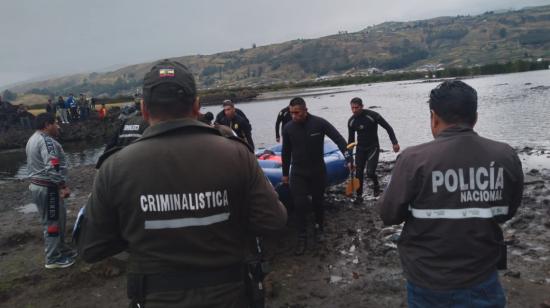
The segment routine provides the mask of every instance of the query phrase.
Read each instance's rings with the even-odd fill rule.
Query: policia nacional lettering
[[[498,168],[494,168],[494,162],[491,162],[490,167],[468,168],[450,169],[443,171],[436,170],[432,172],[432,189],[433,193],[437,193],[440,187],[444,187],[450,193],[460,190],[460,203],[471,202],[478,202],[499,201],[503,199],[502,194],[504,187],[504,170],[502,167]]]
[[[228,193],[226,189],[222,191],[213,191],[196,193],[180,194],[149,194],[140,196],[140,204],[143,212],[159,212],[178,211],[183,210],[192,211],[215,208],[225,207],[229,207]]]

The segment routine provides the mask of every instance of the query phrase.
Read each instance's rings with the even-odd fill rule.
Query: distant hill
[[[440,17],[426,20],[403,22],[387,22],[352,33],[345,32],[316,39],[299,39],[282,43],[208,55],[194,55],[175,58],[189,66],[195,74],[201,88],[232,87],[246,87],[327,78],[332,75],[354,75],[385,71],[464,67],[516,60],[535,60],[539,58],[550,58],[550,5],[500,13],[490,12],[475,16]],[[121,68],[110,72],[73,75],[15,86],[11,90],[18,93],[61,94],[86,92],[95,95],[112,96],[132,94],[140,86],[144,75],[153,63],[142,63]]]

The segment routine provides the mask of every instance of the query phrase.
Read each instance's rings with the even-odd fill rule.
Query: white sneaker
[[[60,258],[55,261],[51,262],[45,264],[45,268],[49,269],[66,268],[72,266],[75,262],[76,261],[72,258],[66,256]]]

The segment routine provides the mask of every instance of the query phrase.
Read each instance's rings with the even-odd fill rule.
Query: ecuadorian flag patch
[[[173,77],[175,76],[175,70],[172,68],[163,68],[159,70],[159,76],[160,78]]]

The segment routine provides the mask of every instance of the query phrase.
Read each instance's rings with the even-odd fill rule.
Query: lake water
[[[351,114],[348,102],[354,97],[362,97],[365,107],[375,106],[374,110],[382,115],[392,126],[402,149],[412,145],[432,140],[429,124],[429,110],[426,102],[430,91],[439,83],[425,82],[418,80],[346,86],[266,93],[259,100],[238,105],[246,114],[253,126],[253,137],[257,147],[269,147],[275,143],[274,122],[279,111],[288,104],[291,96],[304,96],[310,113],[324,118],[331,122],[347,140],[347,121]],[[543,152],[550,153],[550,70],[471,78],[464,81],[476,89],[478,93],[478,123],[475,129],[482,136],[506,142],[517,148],[531,147]],[[12,151],[0,152],[0,179],[22,178],[26,172],[24,166],[25,155],[23,151]],[[91,146],[83,144],[64,144],[70,165],[94,164],[103,149],[101,145]],[[394,159],[396,155],[390,152],[391,143],[384,129],[379,126],[379,137],[382,149],[389,151],[382,154],[381,159]],[[548,167],[548,154],[533,159],[523,158],[534,167]],[[222,109],[218,106],[203,107],[203,112],[210,111],[215,114]]]

